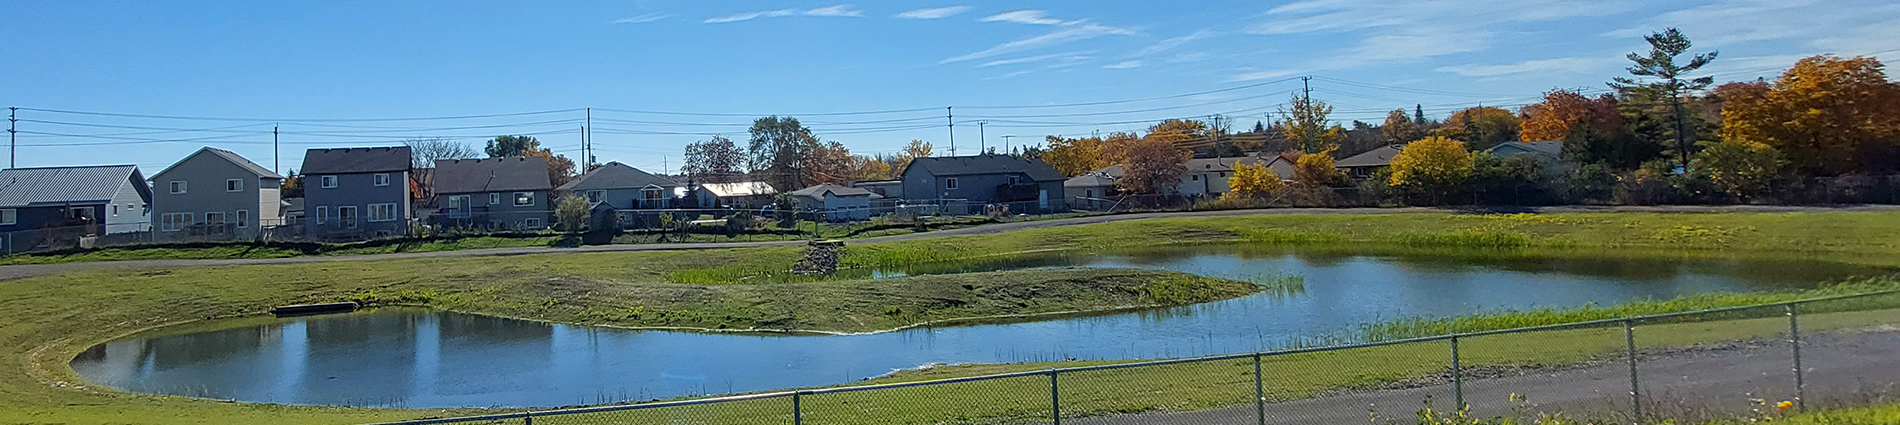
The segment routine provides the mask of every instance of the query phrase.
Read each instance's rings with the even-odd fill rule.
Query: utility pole
[[[979,154],[983,154],[987,152],[986,145],[986,136],[985,131],[986,121],[979,121]]]
[[[1005,138],[1006,146],[1006,151],[1013,152],[1013,148],[1010,143],[1010,139],[1014,136],[1010,135],[1004,135],[1000,137]]]
[[[9,158],[10,156],[9,168],[17,168],[17,107],[9,107]]]
[[[583,140],[583,155],[585,156],[581,172],[585,172],[587,168],[593,164],[594,160],[593,148],[591,136],[591,106],[585,109],[585,125],[582,132]]]
[[[283,171],[281,167],[279,143],[279,125],[273,125],[273,172],[282,173]]]
[[[1303,97],[1306,101],[1310,103],[1310,92],[1311,94],[1310,82],[1311,76],[1301,76],[1303,87]]]
[[[949,152],[952,157],[956,156],[956,152],[954,136],[954,122],[953,107],[946,107],[946,118],[948,122],[949,130],[949,141],[950,145]]]

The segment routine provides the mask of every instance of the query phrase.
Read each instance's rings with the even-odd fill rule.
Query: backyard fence
[[[931,381],[783,391],[675,401],[410,421],[396,424],[878,424],[1254,424],[1412,423],[1427,406],[1443,414],[1529,418],[1560,413],[1571,417],[1614,418],[1625,423],[1665,417],[1693,421],[1701,418],[1780,415],[1808,409],[1886,402],[1900,374],[1900,291],[1886,291],[1781,303],[1411,338],[1401,337],[1456,322],[1427,321],[1368,328],[1369,338],[1397,338],[1376,342],[1155,361],[1070,367]]]

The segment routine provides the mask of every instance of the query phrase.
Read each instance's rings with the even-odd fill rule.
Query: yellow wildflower
[[[1780,402],[1776,405],[1778,409],[1785,410],[1790,409],[1794,407],[1794,403],[1791,401],[1787,401],[1785,400]]]

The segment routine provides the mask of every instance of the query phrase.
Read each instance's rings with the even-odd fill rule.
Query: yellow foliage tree
[[[1225,199],[1248,199],[1261,197],[1268,194],[1285,189],[1287,185],[1275,171],[1263,164],[1237,164],[1228,182],[1230,191],[1221,196]]]
[[[1891,167],[1897,159],[1892,156],[1900,137],[1900,86],[1888,80],[1879,61],[1869,57],[1841,58],[1824,55],[1803,59],[1772,83],[1735,83],[1717,89],[1723,100],[1721,134],[1725,140],[1756,142],[1772,147],[1784,154],[1802,171],[1817,175],[1839,175]]]
[[[1692,160],[1693,172],[1706,176],[1715,186],[1732,195],[1744,199],[1766,190],[1773,179],[1779,175],[1787,162],[1781,153],[1768,145],[1756,142],[1732,140],[1711,145],[1698,152]]]
[[[1295,182],[1298,186],[1306,188],[1316,188],[1327,187],[1338,181],[1340,176],[1332,154],[1338,147],[1327,147],[1320,152],[1300,155],[1294,162]]]
[[[1409,144],[1392,158],[1390,186],[1422,188],[1428,190],[1443,190],[1460,184],[1472,174],[1473,162],[1463,143],[1442,137],[1429,137]]]

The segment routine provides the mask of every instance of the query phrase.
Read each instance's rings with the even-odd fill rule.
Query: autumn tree
[[[911,160],[932,156],[933,152],[933,147],[931,143],[920,140],[912,140],[903,148],[902,152],[892,159],[893,164],[892,175],[900,178],[907,168]]]
[[[1442,126],[1432,132],[1431,136],[1451,139],[1464,142],[1473,150],[1485,150],[1505,142],[1519,140],[1518,132],[1521,128],[1521,120],[1514,114],[1504,109],[1492,107],[1475,107],[1453,113]]]
[[[689,143],[684,149],[684,164],[680,171],[695,183],[728,183],[742,181],[747,160],[746,153],[738,148],[734,142],[722,136],[715,135],[711,139]]]
[[[1177,146],[1190,149],[1195,146],[1211,145],[1215,132],[1207,123],[1195,120],[1168,119],[1149,127],[1146,137],[1173,144]]]
[[[1423,136],[1418,124],[1408,112],[1402,109],[1396,109],[1388,113],[1387,117],[1380,129],[1384,141],[1389,144],[1399,144],[1418,139]]]
[[[1320,188],[1329,187],[1343,179],[1336,166],[1333,154],[1336,150],[1330,148],[1320,152],[1300,155],[1294,162],[1294,181],[1297,186],[1305,188]]]
[[[1072,177],[1091,171],[1122,163],[1128,159],[1130,150],[1137,142],[1143,139],[1131,133],[1111,133],[1108,137],[1066,138],[1058,136],[1047,136],[1045,140],[1048,147],[1041,154],[1041,159],[1065,175]],[[1170,134],[1156,139],[1166,139],[1176,135]]]
[[[829,141],[822,144],[806,159],[805,180],[799,184],[807,187],[824,183],[849,184],[856,170],[856,163],[854,158],[846,147],[836,141]]]
[[[762,180],[781,192],[787,192],[810,186],[814,165],[807,162],[824,146],[813,133],[795,118],[771,116],[757,119],[749,130],[750,140],[747,152],[748,168]]]
[[[1561,154],[1563,159],[1581,165],[1600,164],[1612,170],[1633,170],[1645,162],[1659,158],[1663,152],[1662,145],[1642,139],[1627,126],[1572,125],[1563,140]],[[1622,115],[1619,111],[1590,109],[1584,111],[1585,116],[1580,122],[1620,121]],[[1610,117],[1597,117],[1596,114],[1604,114]]]
[[[1442,137],[1429,137],[1409,144],[1392,158],[1389,185],[1426,197],[1432,203],[1441,203],[1448,199],[1451,193],[1468,179],[1473,174],[1473,159],[1462,142]]]
[[[1186,161],[1191,157],[1191,152],[1166,141],[1156,138],[1142,138],[1132,144],[1127,151],[1127,159],[1122,176],[1116,180],[1117,188],[1127,193],[1154,194],[1161,194],[1177,186],[1186,170]]]
[[[1774,82],[1736,83],[1723,86],[1716,91],[1723,101],[1721,134],[1725,140],[1761,143],[1784,153],[1800,171],[1813,175],[1831,176],[1852,173],[1892,171],[1900,159],[1900,86],[1888,80],[1879,61],[1868,57],[1842,58],[1824,55],[1804,58]]]
[[[558,187],[570,182],[577,178],[576,163],[563,155],[554,154],[549,148],[522,152],[524,157],[542,157],[547,159],[547,173],[552,186]]]
[[[1307,153],[1318,153],[1338,144],[1346,135],[1343,127],[1331,124],[1328,119],[1334,108],[1322,101],[1316,101],[1307,96],[1296,94],[1290,100],[1291,108],[1283,107],[1278,110],[1283,118],[1277,122],[1287,140],[1295,142],[1301,151]]]
[[[1546,93],[1542,102],[1522,108],[1521,140],[1528,142],[1565,140],[1577,125],[1590,125],[1593,132],[1608,133],[1617,131],[1625,125],[1615,99],[1607,94],[1594,98],[1583,96],[1580,92],[1568,90],[1554,90]]]
[[[305,192],[304,187],[303,176],[299,174],[297,169],[290,169],[280,186],[280,196],[284,198],[303,198]]]
[[[1731,140],[1726,142],[1710,143],[1693,157],[1691,172],[1706,179],[1718,189],[1740,199],[1745,200],[1765,191],[1773,180],[1780,175],[1787,161],[1781,153],[1766,144],[1743,140]]]
[[[885,180],[894,178],[893,167],[890,162],[878,157],[858,155],[852,155],[852,181],[864,181]]]
[[[1235,165],[1232,176],[1228,180],[1229,192],[1222,195],[1222,199],[1256,199],[1284,189],[1288,186],[1276,172],[1264,164],[1247,164],[1243,163]]]
[[[1626,69],[1637,78],[1615,77],[1610,86],[1629,97],[1643,103],[1666,104],[1672,124],[1671,132],[1681,165],[1689,162],[1691,130],[1683,105],[1683,98],[1687,94],[1707,88],[1713,81],[1713,77],[1707,76],[1692,79],[1687,75],[1715,61],[1719,51],[1693,55],[1686,64],[1677,64],[1676,58],[1686,53],[1694,44],[1676,28],[1668,28],[1663,31],[1654,33],[1644,38],[1652,47],[1648,54],[1629,53],[1626,57],[1635,64]]]

